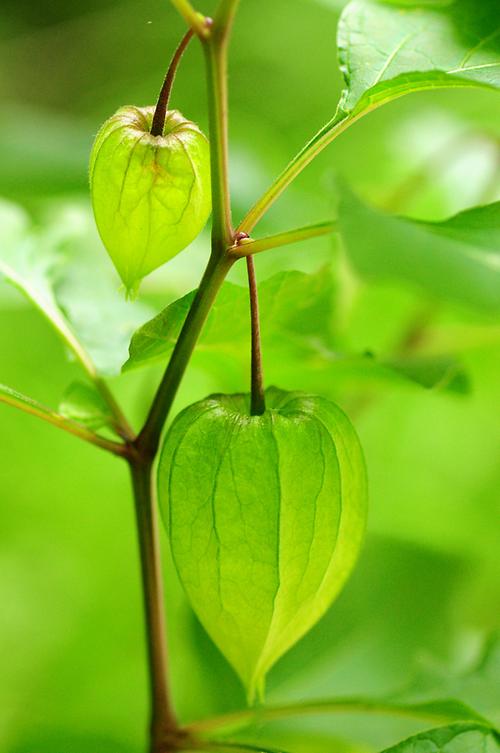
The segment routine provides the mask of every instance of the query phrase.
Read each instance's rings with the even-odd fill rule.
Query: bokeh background
[[[335,275],[335,306],[317,312],[317,328],[332,327],[332,337],[351,353],[393,356],[419,321],[424,346],[459,358],[462,389],[428,389],[400,378],[368,377],[307,358],[300,349],[268,339],[265,355],[266,377],[286,388],[311,388],[334,398],[352,414],[365,448],[371,484],[371,508],[367,543],[355,575],[326,617],[270,674],[268,696],[273,702],[338,695],[381,694],[407,688],[408,693],[456,695],[485,713],[498,714],[499,693],[494,688],[499,595],[498,540],[495,528],[500,484],[500,326],[492,318],[432,299],[396,279],[367,284],[351,275],[336,241],[323,239],[261,255],[256,262],[261,281],[285,268]],[[8,753],[134,753],[144,750],[146,707],[145,659],[133,511],[126,469],[118,461],[5,406],[0,408],[0,749]],[[113,295],[120,296],[119,285],[92,226],[87,183],[88,153],[99,125],[122,104],[152,104],[158,91],[172,50],[184,28],[166,0],[88,0],[83,4],[49,0],[3,0],[0,21],[0,195],[26,213],[41,244],[62,238],[77,262],[93,260],[87,284],[101,295],[99,274],[109,280]],[[335,216],[338,194],[345,183],[374,205],[415,217],[440,220],[467,207],[500,199],[500,100],[493,92],[468,90],[414,95],[384,108],[349,130],[306,171],[258,228],[262,234]],[[342,0],[242,0],[231,52],[231,173],[235,215],[238,219],[300,146],[332,115],[342,86],[336,62],[335,31]],[[0,380],[54,407],[79,372],[46,322],[14,289],[0,282]],[[173,689],[179,714],[187,720],[243,706],[245,700],[237,680],[192,616],[170,567],[165,547]],[[415,722],[344,717],[254,731],[253,736],[306,752],[368,753],[419,729]],[[140,301],[123,318],[138,323],[197,285],[209,247],[206,232],[186,252],[146,281]],[[247,351],[222,352],[201,352],[194,359],[177,400],[178,408],[213,391],[247,389]],[[178,77],[173,104],[202,125],[206,123],[202,54],[193,44]],[[159,365],[110,381],[138,424],[162,372]],[[109,325],[105,305],[96,308],[94,328]],[[210,13],[214,3],[200,2],[200,9]]]

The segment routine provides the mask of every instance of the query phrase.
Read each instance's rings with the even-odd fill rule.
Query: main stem
[[[144,605],[146,625],[150,690],[152,709],[150,724],[150,753],[158,753],[176,748],[166,746],[173,745],[173,737],[178,727],[170,699],[167,677],[166,627],[164,614],[161,564],[159,544],[158,517],[152,485],[152,463],[138,463],[131,463],[131,471],[133,484],[141,566]]]
[[[238,0],[222,0],[208,36],[200,34],[206,53],[210,134],[213,216],[211,255],[197,293],[186,319],[144,425],[136,440],[130,444],[136,454],[136,460],[131,463],[140,546],[148,645],[152,709],[150,753],[166,753],[182,748],[182,735],[173,711],[168,690],[164,610],[156,513],[151,484],[153,462],[158,450],[163,428],[201,331],[218,292],[235,259],[227,251],[233,243],[228,175],[227,90],[227,47],[230,30]],[[175,0],[175,4],[199,34],[195,21],[200,20],[186,0]],[[205,20],[202,28],[207,32]]]

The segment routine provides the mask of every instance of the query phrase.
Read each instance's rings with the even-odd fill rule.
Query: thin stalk
[[[193,28],[194,32],[201,38],[207,37],[209,33],[209,29],[206,23],[206,18],[201,13],[197,12],[189,1],[190,0],[171,0],[172,5],[174,6],[189,26]]]
[[[171,357],[164,376],[156,394],[144,426],[135,443],[139,453],[145,457],[152,458],[156,455],[162,430],[204,323],[219,290],[233,262],[227,257],[216,258],[212,255]]]
[[[334,222],[325,222],[273,235],[260,239],[249,239],[244,238],[240,240],[230,249],[230,253],[237,258],[247,257],[264,251],[322,236],[329,235],[338,231],[338,225]]]
[[[174,54],[170,64],[161,90],[159,96],[152,122],[151,133],[154,136],[161,136],[163,132],[167,110],[173,85],[180,62],[185,51],[194,35],[194,31],[191,27],[183,37]]]
[[[109,452],[120,457],[127,458],[130,454],[127,445],[107,439],[86,428],[79,423],[65,417],[36,401],[13,390],[9,390],[9,394],[0,393],[0,401],[11,406],[19,409],[28,414],[35,416],[56,427],[63,430],[68,433]]]
[[[163,602],[162,579],[157,512],[152,485],[152,463],[131,464],[131,469],[139,544],[147,643],[151,705],[150,736],[150,753],[161,753],[169,743],[173,745],[178,729],[176,718],[171,704],[167,678],[167,663],[166,630]]]
[[[250,304],[251,322],[251,415],[257,416],[263,414],[266,408],[263,378],[262,357],[260,326],[258,291],[256,279],[254,261],[252,256],[246,256],[247,266]]]
[[[338,136],[350,127],[354,123],[373,108],[368,108],[354,116],[347,116],[342,113],[338,114],[317,133],[294,158],[270,187],[248,212],[237,228],[237,232],[245,232],[250,234],[257,224],[295,178],[313,161],[316,156]]]
[[[213,741],[208,743],[198,743],[198,750],[208,751],[206,753],[223,753],[223,751],[228,751],[228,753],[286,753],[282,750],[272,749],[258,745],[251,745],[243,743],[233,743],[226,741]]]
[[[438,722],[457,721],[456,709],[447,710],[444,706],[440,709],[432,708],[434,704],[400,704],[389,702],[347,698],[330,701],[321,701],[304,704],[292,704],[284,706],[275,706],[252,709],[248,709],[193,723],[185,728],[189,733],[195,736],[199,735],[203,736],[226,731],[240,729],[252,724],[276,721],[289,718],[336,713],[343,713],[384,714],[407,718],[415,718]]]

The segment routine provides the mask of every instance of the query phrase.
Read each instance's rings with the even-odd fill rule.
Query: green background
[[[339,340],[354,353],[393,354],[414,316],[430,311],[432,344],[461,357],[472,389],[465,395],[396,382],[347,379],[270,345],[264,355],[267,380],[284,388],[310,388],[335,398],[352,416],[366,451],[371,491],[368,541],[356,573],[324,620],[270,673],[268,698],[274,702],[339,695],[386,693],[415,685],[423,695],[436,686],[494,716],[500,709],[489,672],[466,675],[498,625],[499,582],[497,536],[493,522],[498,515],[499,487],[500,329],[497,321],[425,298],[418,290],[393,282],[364,285],[345,272],[336,295],[345,302],[334,323]],[[133,753],[143,749],[146,708],[145,658],[133,511],[126,469],[120,462],[5,406],[0,408],[0,748],[7,753]],[[101,123],[122,104],[152,104],[159,89],[169,56],[184,27],[166,1],[124,2],[91,0],[83,5],[53,1],[3,0],[0,22],[0,195],[25,207],[42,229],[65,211],[81,238],[82,253],[103,253],[90,216],[86,169],[91,142]],[[500,105],[498,94],[468,90],[415,95],[380,110],[347,132],[304,173],[259,227],[261,234],[333,217],[340,186],[346,180],[365,200],[414,217],[438,220],[472,205],[500,199]],[[341,2],[312,0],[243,0],[231,51],[231,178],[237,219],[313,132],[332,115],[342,86],[336,62],[335,31]],[[172,677],[177,708],[185,721],[243,706],[245,697],[234,675],[196,623],[167,562],[166,568]],[[0,283],[0,380],[54,407],[78,371],[45,321],[12,289]],[[266,737],[295,750],[371,752],[419,729],[413,722],[342,717],[275,729]],[[247,389],[248,360],[230,352],[195,358],[179,394],[177,409],[213,391]],[[147,280],[142,296],[155,310],[197,285],[209,246],[206,232],[187,251]],[[266,253],[257,259],[259,280],[285,268],[312,271],[341,263],[337,243],[325,239]],[[177,79],[173,103],[187,116],[206,126],[202,54],[194,44]],[[161,373],[161,366],[128,374],[112,383],[138,425]],[[233,280],[243,280],[242,269],[233,270]]]

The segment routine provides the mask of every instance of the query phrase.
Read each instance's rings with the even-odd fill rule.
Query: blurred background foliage
[[[336,239],[322,239],[265,253],[256,259],[260,281],[286,269],[317,273],[313,286],[292,288],[285,302],[290,312],[274,330],[272,310],[264,322],[266,378],[285,388],[313,389],[334,398],[352,414],[365,448],[372,488],[368,541],[354,577],[326,617],[270,674],[268,698],[274,702],[338,695],[404,692],[412,698],[454,694],[491,717],[500,712],[500,694],[493,677],[499,654],[490,639],[499,622],[498,540],[493,522],[498,512],[499,488],[500,326],[494,317],[433,298],[397,279],[363,282],[354,276]],[[146,708],[145,660],[133,512],[126,470],[116,460],[2,406],[0,488],[0,748],[7,753],[136,753],[143,749]],[[101,123],[121,105],[153,103],[171,52],[182,31],[182,23],[166,1],[88,0],[84,5],[53,0],[3,0],[0,22],[0,194],[29,225],[32,238],[68,253],[88,292],[87,306],[73,315],[84,319],[97,356],[113,351],[112,367],[126,360],[128,337],[133,328],[197,285],[209,245],[206,232],[183,254],[146,281],[139,303],[118,310],[101,299],[120,300],[119,283],[93,229],[87,186],[87,160],[92,140]],[[259,235],[333,217],[344,185],[379,208],[425,220],[440,220],[471,206],[500,199],[500,100],[489,91],[466,90],[415,95],[383,108],[349,130],[306,171],[259,226]],[[231,52],[231,178],[237,219],[317,128],[332,116],[342,85],[336,61],[335,31],[342,0],[243,0]],[[44,319],[13,289],[0,282],[0,380],[54,407],[79,372]],[[243,706],[245,700],[238,682],[194,619],[168,562],[166,568],[173,687],[178,711],[185,721]],[[368,753],[421,728],[412,721],[341,716],[254,731],[255,738],[305,751]],[[241,320],[216,344],[209,340],[196,355],[178,397],[177,408],[213,392],[247,389],[249,359]],[[195,44],[187,55],[175,88],[174,105],[205,127],[206,121],[201,53]],[[161,359],[146,370],[129,370],[111,383],[138,423],[144,414],[162,369]],[[407,380],[413,355],[448,359],[436,378],[418,362]],[[9,223],[1,224],[0,243],[10,244]],[[65,292],[68,309],[74,304],[71,283]],[[243,269],[234,268],[232,282],[243,281]],[[213,3],[206,1],[199,8],[210,13]]]

